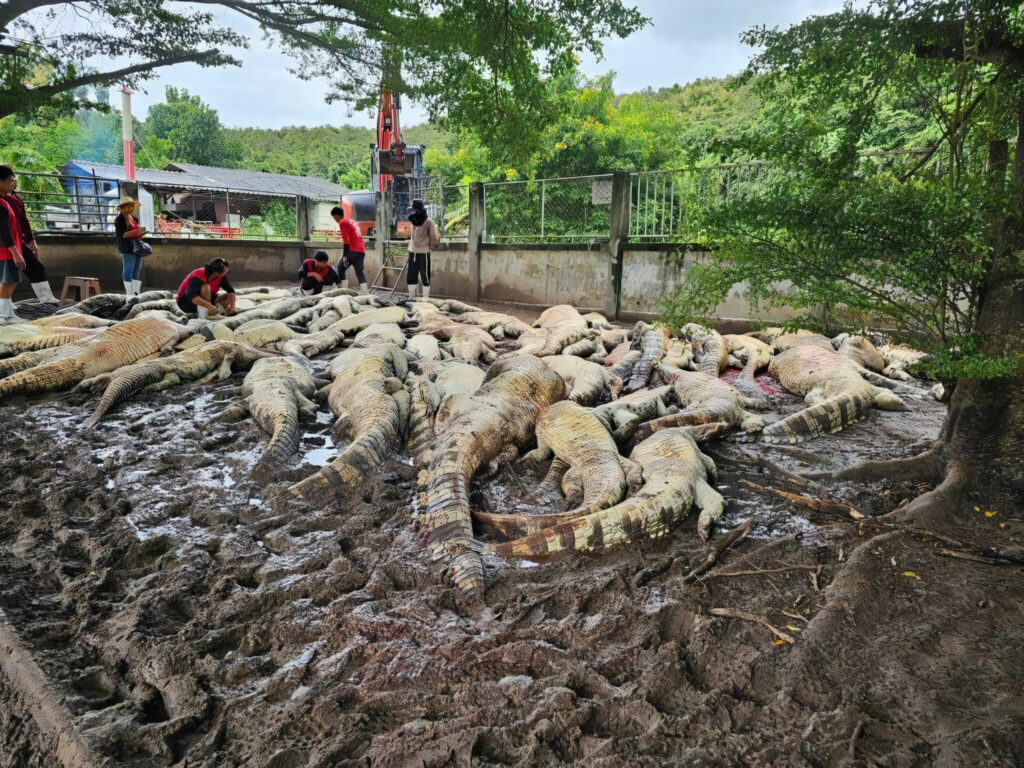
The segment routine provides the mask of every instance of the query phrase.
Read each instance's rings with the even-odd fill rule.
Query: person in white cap
[[[11,297],[20,279],[21,273],[25,268],[26,264],[22,251],[20,228],[15,212],[7,202],[0,198],[0,325],[21,322],[24,320],[15,314]]]
[[[140,277],[143,260],[143,256],[135,253],[134,243],[147,233],[146,228],[139,225],[138,221],[134,218],[134,214],[139,207],[139,203],[129,196],[122,196],[117,206],[119,213],[115,220],[115,231],[118,251],[121,255],[123,267],[122,274],[126,295],[131,296],[141,294],[141,281]]]
[[[412,226],[408,249],[409,257],[407,276],[407,283],[410,297],[416,297],[418,285],[422,284],[422,298],[430,298],[430,252],[440,243],[441,237],[436,224],[429,218],[423,200],[416,199],[411,202],[411,212],[408,218]]]
[[[9,165],[0,165],[0,197],[13,211],[20,227],[21,251],[26,264],[24,271],[38,300],[53,303],[57,302],[47,281],[45,269],[38,257],[38,248],[31,225],[28,219],[24,201],[16,192],[17,186],[17,178],[13,167]]]

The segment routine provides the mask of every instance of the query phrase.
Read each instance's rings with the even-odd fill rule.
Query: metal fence
[[[609,236],[612,179],[610,174],[577,177],[488,183],[484,185],[485,227],[484,236],[485,242],[585,242]]]
[[[141,204],[136,218],[154,234],[172,238],[282,240],[295,240],[298,236],[298,197],[263,194],[247,190],[164,184],[139,184],[137,198]],[[35,231],[50,233],[112,233],[123,182],[116,179],[58,174],[19,173],[17,192],[24,200],[28,218]]]
[[[737,204],[757,196],[768,183],[772,168],[766,163],[740,163],[673,170],[638,172],[631,175],[630,192],[630,238],[639,241],[675,240],[679,242],[700,242],[702,216],[713,207],[724,203]]]

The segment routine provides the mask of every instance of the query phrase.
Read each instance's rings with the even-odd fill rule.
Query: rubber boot
[[[123,281],[126,296],[130,297],[134,295],[134,288],[133,281]]]
[[[345,289],[349,288],[348,284],[348,280],[349,279],[345,278],[340,281],[339,287]]]
[[[422,295],[424,299],[429,299],[430,289],[430,285],[426,285],[422,287]]]
[[[133,293],[137,296],[141,294],[141,287],[142,285],[141,280],[132,280],[133,289]]]
[[[57,299],[52,292],[49,283],[46,281],[40,281],[42,282],[32,283],[31,286],[38,300],[42,302],[57,303]]]
[[[367,285],[367,283],[363,282],[365,283],[360,283],[360,292],[365,295],[369,293]]]
[[[413,298],[417,296],[417,290],[418,284],[413,284],[408,286],[408,293],[410,298]]]
[[[197,306],[197,317],[200,319],[207,319],[209,311],[206,307]]]
[[[22,323],[26,321],[15,314],[12,299],[0,299],[0,325],[6,325]]]

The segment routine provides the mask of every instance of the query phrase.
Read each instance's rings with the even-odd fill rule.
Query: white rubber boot
[[[346,289],[349,287],[348,284],[348,280],[349,279],[345,278],[340,281],[340,288]]]
[[[424,299],[429,299],[430,289],[430,285],[426,285],[422,287],[422,295]]]
[[[34,293],[39,301],[53,303],[57,303],[57,299],[52,292],[49,284],[46,280],[40,282],[31,284]]]
[[[360,283],[360,292],[365,295],[369,293],[367,285],[367,283]]]
[[[132,280],[133,289],[133,293],[137,296],[141,294],[141,288],[142,284],[141,280]]]
[[[408,285],[408,293],[410,298],[413,298],[417,296],[417,290],[418,284]]]
[[[11,299],[0,299],[0,325],[7,325],[27,322],[22,318],[18,317],[15,313],[13,303]]]
[[[123,281],[126,296],[130,297],[134,295],[134,288],[133,281]]]
[[[210,311],[205,307],[197,306],[197,317],[200,319],[206,319]]]

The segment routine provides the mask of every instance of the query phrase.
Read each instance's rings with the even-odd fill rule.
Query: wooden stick
[[[792,493],[769,487],[759,485],[747,480],[741,480],[744,484],[758,491],[774,494],[796,505],[811,509],[815,511],[830,513],[842,513],[854,519],[864,519],[866,515],[851,505],[837,502],[827,499],[817,499]]]
[[[725,533],[716,541],[714,547],[703,562],[691,570],[683,579],[683,583],[692,583],[702,574],[706,573],[728,549],[734,546],[743,540],[753,526],[754,521],[750,520],[740,526]]]
[[[773,625],[764,617],[744,611],[726,608],[710,608],[709,613],[714,616],[740,619],[760,624],[768,629],[779,638],[789,643],[794,643],[795,639],[790,635],[777,628]]]
[[[716,572],[708,574],[703,578],[707,579],[721,577],[727,577],[768,574],[780,573],[795,570],[808,570],[813,571],[820,569],[820,565],[793,565],[784,567],[769,569],[758,569],[738,571],[722,572]]]

